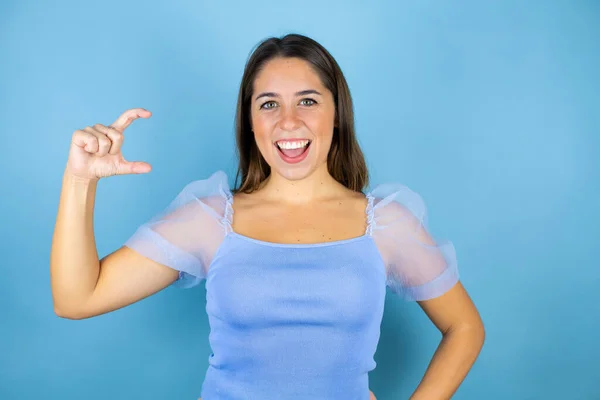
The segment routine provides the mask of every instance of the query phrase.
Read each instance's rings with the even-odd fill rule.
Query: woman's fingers
[[[142,108],[133,108],[126,111],[117,118],[114,123],[110,125],[112,127],[116,129],[121,133],[136,119],[141,118],[147,118],[151,116],[151,112]]]
[[[109,151],[111,147],[112,143],[110,139],[106,135],[91,127],[87,127],[82,130],[96,138],[90,142],[88,142],[88,146],[91,146],[91,148],[84,149],[91,153],[95,153],[96,157],[102,157],[106,155]]]
[[[101,124],[96,124],[92,127],[98,131],[104,134],[111,140],[112,144],[108,153],[112,155],[118,154],[121,150],[122,145],[124,137],[123,133],[122,133],[113,127],[107,127]]]

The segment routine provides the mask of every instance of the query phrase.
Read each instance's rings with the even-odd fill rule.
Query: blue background
[[[95,212],[95,234],[100,258],[119,247],[140,224],[165,207],[189,181],[205,178],[218,168],[232,175],[235,169],[233,121],[238,86],[249,51],[262,39],[295,31],[313,37],[331,52],[344,70],[354,99],[358,134],[369,163],[373,183],[399,181],[421,194],[428,205],[430,226],[434,235],[452,240],[457,250],[462,280],[483,317],[488,335],[482,353],[454,398],[459,399],[598,399],[600,304],[598,249],[600,210],[600,1],[465,1],[295,2],[159,1],[45,2],[4,0],[0,5],[0,115],[1,155],[0,399],[197,399],[208,362],[209,350],[204,283],[191,290],[168,289],[124,309],[88,320],[74,321],[58,318],[53,312],[49,280],[49,255],[63,172],[73,131],[98,123],[109,125],[127,108],[143,107],[153,112],[151,119],[137,121],[126,131],[125,158],[152,163],[151,174],[113,177],[99,182]],[[406,303],[388,291],[376,369],[370,373],[370,387],[380,400],[406,399],[421,379],[441,336],[416,304]]]

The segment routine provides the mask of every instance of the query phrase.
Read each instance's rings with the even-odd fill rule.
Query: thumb
[[[140,162],[138,161],[132,162],[124,160],[119,165],[117,173],[122,175],[125,174],[141,174],[150,172],[152,168],[151,165],[145,162]]]

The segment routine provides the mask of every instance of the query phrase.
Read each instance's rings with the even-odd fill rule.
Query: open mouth
[[[296,163],[302,161],[307,155],[312,141],[307,139],[295,139],[293,140],[280,140],[274,143],[274,144],[277,149],[280,156],[285,162],[292,163]]]

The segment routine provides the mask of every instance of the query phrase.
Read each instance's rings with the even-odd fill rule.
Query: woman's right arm
[[[150,166],[145,163],[124,161],[120,151],[124,129],[139,117],[146,118],[152,114],[142,109],[131,109],[122,114],[113,125],[107,127],[97,124],[74,133],[68,164],[63,175],[62,186],[50,257],[50,274],[54,311],[58,316],[71,319],[81,319],[103,314],[127,306],[163,289],[177,279],[178,271],[149,259],[124,246],[99,260],[93,231],[93,211],[98,180],[102,177],[120,174],[150,172]]]

